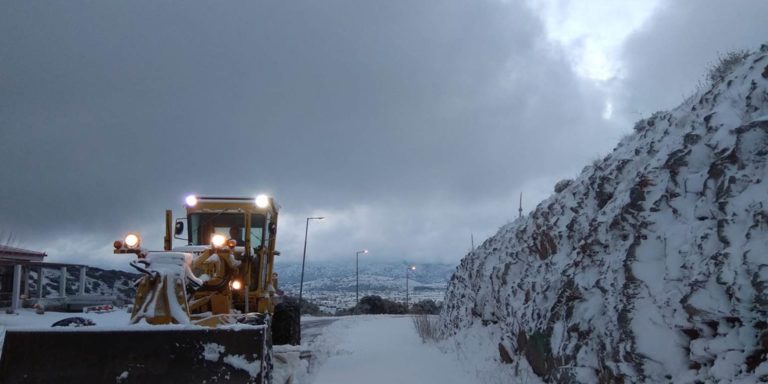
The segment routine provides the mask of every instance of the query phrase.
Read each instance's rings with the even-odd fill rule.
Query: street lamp
[[[409,303],[409,283],[408,285],[409,279],[409,272],[416,269],[415,265],[411,265],[407,267],[406,274],[406,313],[408,313]]]
[[[302,261],[301,278],[300,282],[299,303],[299,315],[301,315],[301,307],[303,288],[304,273],[306,256],[307,244],[308,226],[310,220],[323,220],[325,217],[306,217],[305,237],[303,255]]]
[[[367,254],[368,250],[366,249],[362,249],[364,250],[358,251],[356,253],[356,305],[359,304],[359,255],[360,253]]]

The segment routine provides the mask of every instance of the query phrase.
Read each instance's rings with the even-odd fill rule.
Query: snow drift
[[[442,333],[459,341],[480,329],[489,339],[500,364],[506,364],[508,375],[533,373],[549,382],[640,382],[751,381],[768,376],[768,322],[768,168],[768,45],[759,50],[722,64],[718,78],[674,110],[658,113],[637,123],[634,133],[624,138],[609,156],[585,168],[576,180],[559,182],[555,194],[543,202],[528,216],[507,225],[464,258],[450,282],[441,319]]]

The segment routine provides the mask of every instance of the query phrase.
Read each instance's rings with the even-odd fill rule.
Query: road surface
[[[313,343],[318,336],[322,333],[323,329],[337,320],[337,318],[302,318],[301,323],[301,341],[302,345],[308,345]]]
[[[464,371],[456,355],[443,353],[434,343],[422,343],[409,316],[384,316],[353,316],[341,318],[337,321],[315,326],[320,332],[310,346],[317,358],[317,362],[307,380],[301,383],[318,384],[361,383],[372,384],[421,384],[428,383],[457,384],[476,383],[476,377],[471,373]]]

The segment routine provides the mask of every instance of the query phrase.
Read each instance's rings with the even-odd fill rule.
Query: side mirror
[[[175,236],[180,236],[184,231],[184,223],[181,221],[176,221],[175,226],[175,232],[174,230]]]

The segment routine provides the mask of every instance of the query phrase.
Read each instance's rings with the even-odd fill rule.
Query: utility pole
[[[523,212],[522,205],[522,192],[520,193],[519,202],[519,211],[518,209],[519,215],[519,219],[522,215],[522,210]]]
[[[409,275],[410,271],[415,271],[416,267],[415,265],[408,265],[406,271],[406,303],[405,305],[406,313],[408,313],[409,303],[409,283],[408,285],[409,279]]]
[[[303,286],[305,263],[306,258],[307,242],[308,228],[310,220],[323,220],[325,217],[306,217],[305,235],[304,248],[303,252],[301,273],[300,288],[298,306],[299,304],[299,314],[301,314],[301,307],[303,290]],[[246,219],[249,219],[249,216],[246,216]]]
[[[364,254],[368,254],[368,249],[364,249],[356,252],[356,306],[359,305],[359,254],[363,253]]]

